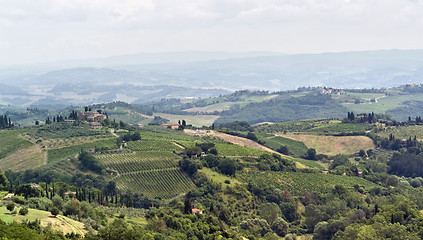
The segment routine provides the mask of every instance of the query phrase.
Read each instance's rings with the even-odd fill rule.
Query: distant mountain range
[[[87,96],[80,101],[63,101],[67,103],[96,103],[106,99],[123,100],[142,101],[138,99],[152,100],[164,97],[178,97],[178,94],[172,94],[172,89],[165,94],[153,97],[139,93],[136,98],[125,96],[114,91],[110,86],[166,86],[181,87],[187,89],[226,89],[212,93],[220,95],[232,91],[244,89],[256,89],[273,91],[290,90],[305,86],[329,86],[337,88],[374,88],[393,87],[410,83],[423,83],[423,50],[386,50],[355,52],[289,55],[269,52],[233,53],[217,52],[187,52],[165,53],[145,53],[96,59],[80,60],[67,60],[31,66],[0,67],[0,81],[3,89],[13,88],[13,91],[0,91],[0,104],[10,104],[16,102],[27,104],[36,103],[35,98],[39,101],[54,96],[56,100],[65,99],[64,95],[54,91],[65,86],[71,84],[82,87]],[[215,95],[196,90],[191,93],[187,90],[183,97],[206,97]],[[67,94],[75,94],[80,90],[70,87]],[[105,90],[100,94],[93,94],[99,89]],[[176,92],[181,91],[174,88]]]

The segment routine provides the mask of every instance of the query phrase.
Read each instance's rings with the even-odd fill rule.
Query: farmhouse
[[[102,128],[102,124],[98,122],[90,122],[89,124],[88,122],[88,127],[91,129],[100,129]]]
[[[178,129],[180,125],[181,124],[175,123],[167,123],[159,125],[162,127],[174,129]]]
[[[78,115],[78,119],[80,120],[95,121],[99,122],[104,120],[108,117],[107,116],[98,112],[92,111],[89,111],[85,112],[80,112]]]
[[[201,209],[193,208],[192,211],[193,216],[194,215],[199,214],[203,214],[203,211]]]

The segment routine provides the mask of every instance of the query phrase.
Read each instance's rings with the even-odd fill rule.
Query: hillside
[[[190,234],[200,237],[206,235],[212,238],[216,232],[224,238],[261,237],[265,235],[277,237],[294,236],[305,238],[318,234],[325,234],[331,239],[335,233],[322,233],[319,226],[324,222],[344,221],[345,226],[336,230],[340,235],[356,224],[371,226],[373,217],[391,219],[392,212],[405,195],[408,199],[420,199],[422,186],[420,167],[405,162],[410,160],[423,161],[419,154],[423,146],[412,134],[416,133],[420,138],[421,126],[419,121],[395,122],[369,114],[373,122],[361,122],[360,115],[348,113],[348,120],[311,120],[254,125],[239,121],[220,126],[198,128],[187,125],[174,129],[157,125],[130,125],[122,121],[104,120],[102,129],[88,129],[84,120],[78,120],[71,124],[58,122],[23,128],[14,127],[0,132],[1,140],[9,146],[1,149],[0,165],[10,183],[6,189],[14,187],[17,197],[10,199],[20,208],[30,206],[28,219],[33,219],[35,213],[41,220],[41,228],[49,221],[60,231],[67,233],[72,229],[80,233],[91,232],[91,237],[105,236],[119,228],[133,235],[146,233],[167,238],[177,235],[187,239]],[[148,106],[138,106],[120,103],[105,105],[116,113],[148,111]],[[41,209],[53,211],[56,206],[60,214],[84,222],[84,226],[59,215],[55,219]],[[405,211],[416,211],[412,218],[417,220],[419,211],[423,206],[418,200]],[[9,214],[5,209],[1,215],[8,222],[25,216]],[[208,230],[195,233],[185,227],[187,223],[195,229],[209,226]],[[365,222],[346,218],[357,214],[371,220]],[[205,213],[204,217],[189,214],[192,209],[199,209]],[[384,203],[387,194],[395,204]],[[401,222],[402,226],[414,226],[414,222]],[[305,99],[297,96],[296,103],[302,103]],[[149,119],[153,117],[139,113],[140,117]],[[261,230],[248,226],[257,223]],[[374,210],[377,206],[381,208],[376,215]],[[176,225],[179,220],[186,224]],[[396,226],[388,223],[387,228]],[[167,226],[157,228],[151,226]]]

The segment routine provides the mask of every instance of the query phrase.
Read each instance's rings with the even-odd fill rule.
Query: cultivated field
[[[313,173],[287,172],[274,172],[266,171],[268,172],[252,171],[245,171],[236,175],[242,180],[248,182],[253,182],[263,187],[273,186],[282,190],[287,190],[293,194],[298,196],[305,191],[316,192],[329,192],[336,185],[342,185],[349,188],[353,188],[356,185],[362,186],[366,189],[369,189],[373,187],[377,187],[378,185],[366,180],[362,178],[329,174]]]
[[[2,221],[10,223],[14,221],[21,222],[27,220],[31,221],[40,220],[41,226],[46,227],[50,225],[53,229],[64,233],[65,234],[73,232],[77,234],[84,235],[88,232],[85,228],[83,223],[74,220],[64,216],[60,215],[53,217],[50,212],[33,209],[29,209],[28,214],[24,216],[16,214],[12,214],[4,207],[0,207],[0,218]],[[16,208],[18,213],[20,208]]]
[[[219,116],[213,115],[178,115],[163,113],[155,113],[154,116],[159,116],[166,119],[169,119],[171,122],[176,123],[180,120],[186,120],[187,124],[191,124],[194,126],[200,126],[198,127],[205,126],[211,126],[216,119],[220,117]]]
[[[419,140],[423,139],[423,125],[417,125],[413,126],[409,126],[389,127],[385,129],[387,130],[378,133],[379,136],[385,137],[389,137],[390,134],[393,134],[396,138],[401,139],[406,139],[410,137],[414,138],[415,135]]]
[[[365,136],[327,136],[317,135],[295,134],[285,134],[282,136],[289,138],[299,141],[302,141],[308,148],[312,148],[316,149],[317,153],[320,154],[332,155],[341,154],[352,154],[356,153],[361,149],[365,150],[372,149],[375,147],[372,140]]]

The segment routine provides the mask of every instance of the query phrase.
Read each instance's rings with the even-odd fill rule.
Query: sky
[[[423,0],[175,0],[0,0],[0,64],[22,64],[51,61],[62,59],[94,58],[145,52],[214,51],[242,52],[257,51],[268,51],[286,53],[310,53],[389,49],[423,49]]]

